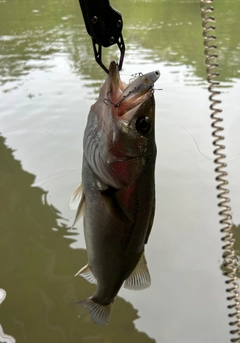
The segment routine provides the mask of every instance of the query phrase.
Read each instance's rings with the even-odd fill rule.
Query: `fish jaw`
[[[112,61],[109,67],[109,73],[103,86],[100,92],[100,98],[104,101],[106,105],[110,106],[113,116],[122,116],[126,113],[133,109],[137,106],[141,104],[151,96],[153,91],[154,84],[160,76],[159,70],[158,70],[145,74],[138,73],[140,74],[133,81],[128,84],[124,83],[121,79],[119,72],[117,63],[114,61]]]
[[[109,72],[103,85],[101,88],[99,98],[103,101],[105,101],[105,104],[108,105],[112,103],[113,105],[118,102],[117,101],[118,99],[121,95],[123,91],[127,88],[127,84],[121,80],[120,73],[119,74],[118,64],[114,61],[113,60],[110,64],[109,68]]]
[[[128,187],[136,181],[139,177],[148,167],[148,165],[155,161],[156,156],[155,133],[155,103],[154,98],[152,95],[138,107],[130,121],[126,121],[120,117],[115,126],[111,147],[109,150],[110,155],[114,157],[109,164],[110,172],[111,176],[122,186],[119,188],[124,188]]]
[[[132,158],[144,156],[152,151],[152,146],[155,141],[155,101],[153,95],[151,95],[140,105],[138,105],[136,109],[129,111],[127,119],[125,119],[126,115],[124,117],[120,117],[115,121],[114,130],[111,149],[111,154],[121,157]]]

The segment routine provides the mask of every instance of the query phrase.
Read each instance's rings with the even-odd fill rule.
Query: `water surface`
[[[223,343],[230,341],[224,280],[221,268],[221,238],[216,195],[208,96],[204,62],[202,33],[199,1],[110,1],[123,14],[126,54],[122,76],[127,80],[135,73],[160,69],[161,77],[156,85],[155,97],[156,101],[156,136],[158,151],[156,170],[157,207],[154,225],[146,253],[152,280],[152,287],[140,293],[121,289],[116,300],[110,324],[103,329],[93,324],[87,310],[76,308],[73,303],[92,294],[95,286],[73,276],[87,261],[81,221],[73,231],[69,231],[74,215],[69,209],[68,203],[71,193],[80,181],[83,133],[89,108],[97,96],[105,75],[94,60],[91,41],[86,33],[78,1],[44,0],[12,1],[0,0],[0,204],[1,219],[0,230],[0,287],[6,291],[6,298],[0,306],[0,323],[5,333],[12,336],[18,342],[96,342]],[[239,224],[240,189],[239,176],[240,161],[239,118],[240,70],[240,25],[239,21],[240,1],[217,1],[213,2],[216,10],[221,94],[227,150],[232,212],[235,224]],[[119,56],[114,46],[103,53],[106,64]]]

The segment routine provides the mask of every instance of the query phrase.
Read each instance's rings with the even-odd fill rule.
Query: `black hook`
[[[88,34],[92,37],[93,47],[96,62],[101,66],[106,73],[110,72],[103,63],[102,60],[102,47],[108,47],[112,45],[117,44],[120,51],[119,70],[121,70],[124,58],[125,50],[125,46],[124,41],[122,35],[123,22],[121,14],[110,5],[109,0],[79,0],[85,24]]]

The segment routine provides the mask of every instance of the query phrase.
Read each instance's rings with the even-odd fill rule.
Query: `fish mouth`
[[[154,84],[160,76],[159,70],[154,71],[146,74],[139,73],[134,79],[130,80],[129,84],[124,83],[121,79],[119,72],[118,65],[115,61],[111,61],[109,69],[108,79],[107,93],[103,99],[106,104],[111,106],[113,111],[115,115],[119,116],[123,116],[127,112],[128,112],[144,102],[150,97],[152,96]]]

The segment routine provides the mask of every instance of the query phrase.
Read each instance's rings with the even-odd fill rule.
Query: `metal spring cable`
[[[215,158],[214,162],[217,166],[215,170],[217,177],[216,176],[218,194],[217,196],[220,200],[218,204],[221,210],[220,209],[219,215],[223,218],[219,221],[222,226],[221,232],[225,235],[222,240],[225,244],[223,247],[223,263],[225,271],[224,274],[228,279],[224,282],[229,286],[225,291],[231,294],[226,299],[232,302],[228,307],[232,312],[228,316],[235,319],[228,324],[235,327],[230,333],[238,336],[231,339],[231,342],[240,342],[240,306],[237,278],[237,258],[233,246],[234,243],[232,229],[232,217],[230,213],[231,209],[229,205],[230,199],[228,195],[229,191],[226,185],[228,185],[226,167],[227,165],[225,161],[226,157],[224,153],[225,146],[222,143],[224,136],[220,133],[224,130],[220,123],[223,119],[218,115],[223,111],[217,107],[222,102],[216,98],[221,92],[215,89],[221,84],[218,81],[214,80],[219,74],[215,71],[218,66],[216,62],[217,57],[216,48],[217,48],[214,42],[216,38],[213,34],[215,29],[215,19],[213,16],[214,9],[211,5],[214,0],[201,0],[201,11],[203,32],[205,51],[204,51],[206,58],[205,62],[206,66],[207,80],[209,84],[208,90],[210,94],[209,99],[211,103],[210,106],[213,132],[212,133],[214,138],[213,145],[215,147],[214,152]]]

